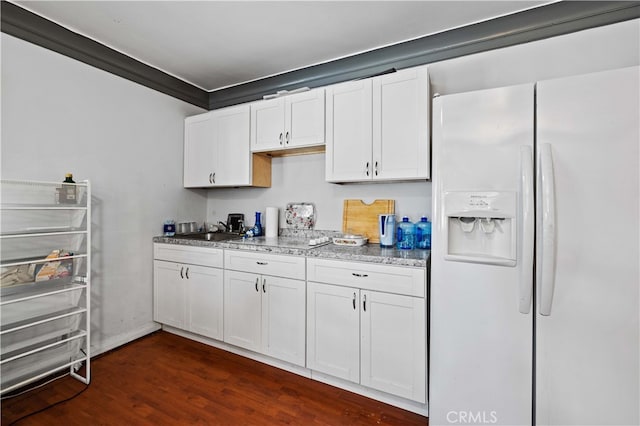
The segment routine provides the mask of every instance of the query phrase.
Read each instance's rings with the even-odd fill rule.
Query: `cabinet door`
[[[223,336],[223,269],[204,267],[193,265],[185,265],[184,275],[187,282],[187,310],[188,322],[187,327],[189,331],[212,338],[222,340]]]
[[[250,105],[241,105],[214,111],[213,120],[215,132],[214,157],[215,168],[213,178],[214,186],[251,185],[251,156],[249,143],[250,131]]]
[[[234,271],[225,271],[224,278],[224,342],[255,351],[260,351],[261,347],[261,300],[260,275]]]
[[[277,98],[273,99],[255,102],[251,104],[251,151],[258,151],[279,149],[284,147],[284,142],[285,134],[284,130],[285,126],[284,120],[285,98]]]
[[[372,83],[370,78],[331,86],[326,89],[326,180],[332,182],[338,182],[370,180],[372,176],[372,145],[371,141],[372,133]]]
[[[427,179],[429,175],[429,115],[429,81],[426,67],[417,67],[373,78],[373,179]]]
[[[308,282],[307,290],[307,368],[358,383],[360,378],[359,329],[359,289]]]
[[[211,177],[215,169],[214,162],[215,138],[214,123],[212,117],[212,113],[208,113],[185,118],[184,126],[184,140],[183,183],[184,187],[202,187],[211,185]]]
[[[183,329],[185,328],[186,322],[186,285],[185,280],[181,278],[180,273],[184,274],[184,266],[173,262],[158,261],[154,261],[154,320],[160,323]]]
[[[267,355],[299,365],[304,367],[305,363],[305,281],[268,276],[262,276],[262,351]]]
[[[284,143],[285,147],[298,147],[320,145],[325,144],[325,95],[324,88],[321,88],[285,97],[285,128]]]
[[[379,390],[423,403],[426,401],[426,307],[424,298],[405,296],[369,291],[361,291],[361,385]]]

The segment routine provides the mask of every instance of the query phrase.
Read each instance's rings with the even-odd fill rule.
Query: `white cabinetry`
[[[216,339],[223,339],[223,289],[222,250],[218,249],[182,246],[166,244],[154,244],[154,320],[164,324]]]
[[[184,132],[184,187],[266,186],[270,186],[270,160],[265,157],[256,158],[251,155],[249,143],[250,129],[250,104],[237,105],[186,118]]]
[[[338,261],[309,258],[307,262],[308,283],[307,292],[307,367],[311,369],[422,403],[426,401],[426,274],[425,269]]]
[[[323,145],[325,141],[325,92],[323,87],[309,91],[267,100],[258,101],[251,104],[251,151],[256,152],[266,151],[266,152]]]
[[[326,180],[332,182],[428,179],[430,175],[429,138],[429,83],[427,67],[416,67],[368,79],[334,85],[326,88]]]
[[[90,382],[90,301],[91,195],[88,181],[67,186],[75,195],[73,202],[60,202],[65,199],[56,192],[61,190],[61,183],[14,181],[2,180],[1,185],[1,228],[0,331],[0,366],[2,373],[0,377],[0,393],[8,392],[44,378],[56,372],[68,369],[71,376],[85,383]]]
[[[299,257],[227,250],[225,256],[224,303],[224,338],[225,342],[299,365],[305,366],[305,263],[303,257]]]

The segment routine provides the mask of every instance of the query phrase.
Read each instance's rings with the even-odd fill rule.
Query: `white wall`
[[[637,65],[640,61],[640,18],[620,23],[594,28],[551,38],[439,62],[431,65],[430,70],[432,93],[446,94],[526,83]]]
[[[156,327],[152,320],[152,237],[161,234],[164,219],[186,216],[204,217],[207,196],[202,192],[182,189],[182,164],[183,118],[203,110],[150,89],[2,33],[2,117],[1,178],[62,181],[66,172],[72,172],[76,180],[90,179],[93,187],[92,345],[97,352],[115,347]]]
[[[440,62],[430,65],[430,77],[433,93],[444,94],[518,84],[639,64],[640,20],[634,20],[534,42]],[[280,207],[280,224],[283,228],[283,210],[288,202],[314,202],[317,210],[317,220],[316,229],[329,230],[341,230],[343,200],[347,198],[363,199],[367,202],[384,198],[396,199],[396,215],[409,215],[415,222],[423,214],[431,215],[431,182],[372,184],[350,184],[340,185],[324,182],[324,153],[308,156],[274,158],[272,164],[272,187],[267,189],[217,189],[208,191],[207,221],[226,220],[226,215],[231,212],[244,213],[249,224],[253,224],[255,210],[264,212],[267,205]]]

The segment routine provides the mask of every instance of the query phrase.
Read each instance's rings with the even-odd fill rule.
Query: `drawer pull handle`
[[[353,276],[358,277],[368,277],[368,274],[352,273]]]
[[[257,261],[256,263],[259,265],[268,265],[268,262],[263,262]]]
[[[353,301],[352,299],[353,307],[354,311],[356,308],[356,294],[354,291],[353,296]]]
[[[259,292],[258,283],[259,285],[259,278],[256,278],[256,281],[255,286],[256,292]]]
[[[185,273],[186,278],[189,279],[189,267],[187,267]]]
[[[180,273],[181,279],[184,279],[184,277],[183,273],[184,267],[181,267]]]

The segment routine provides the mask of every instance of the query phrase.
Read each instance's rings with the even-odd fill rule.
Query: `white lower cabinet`
[[[389,292],[369,290],[368,278],[379,277],[385,269],[390,276],[404,275],[405,267],[373,265],[318,259],[307,259],[309,279],[322,280],[330,282],[307,282],[307,368],[357,383],[375,389],[422,403],[426,402],[426,300],[422,291],[415,291],[420,295],[392,294],[397,290],[392,279],[387,283]],[[413,289],[426,288],[425,270],[415,269]],[[340,282],[350,282],[355,278],[361,281],[360,287],[344,286]],[[378,288],[380,283],[372,282],[372,286]]]
[[[301,366],[305,366],[305,282],[302,280],[245,271],[260,270],[280,270],[280,265],[292,263],[290,269],[280,271],[284,274],[299,277],[299,264],[304,275],[304,258],[300,258],[235,251],[225,251],[225,265],[242,265],[242,271],[225,269],[224,288],[224,341],[228,343]]]
[[[221,340],[223,336],[223,283],[222,250],[206,249],[195,247],[155,244],[154,249],[155,256],[154,265],[154,320],[160,323],[185,330],[208,337]],[[207,264],[221,266],[215,267],[184,263],[191,256],[191,261]]]
[[[359,304],[359,289],[309,282],[307,286],[307,367],[314,370],[357,383],[360,381],[360,346],[359,325],[360,319]]]

